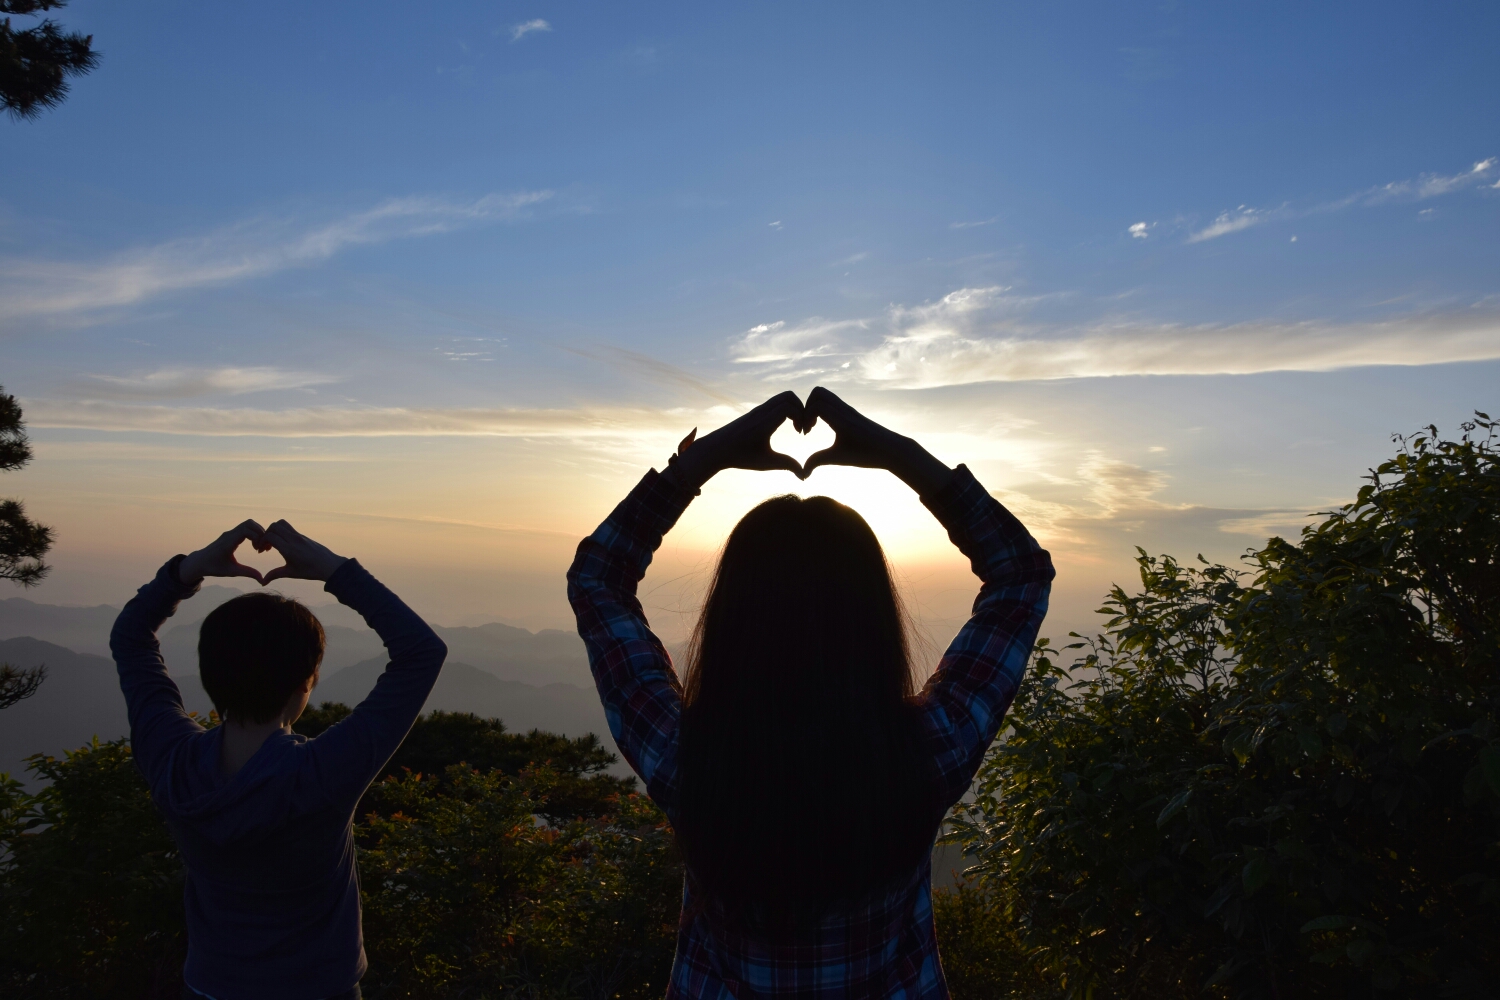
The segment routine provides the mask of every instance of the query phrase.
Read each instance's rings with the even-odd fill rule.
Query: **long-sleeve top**
[[[919,746],[945,807],[959,800],[968,788],[1015,695],[1043,617],[1054,572],[1049,557],[1014,516],[991,496],[962,465],[944,488],[922,501],[944,526],[982,583],[971,615],[917,699]],[[695,905],[688,880],[667,997],[718,998],[798,995],[821,998],[947,998],[932,921],[930,856],[899,883],[827,918],[796,941],[764,941],[715,917],[715,907]],[[683,691],[664,646],[651,631],[635,592],[664,536],[697,493],[675,485],[652,470],[579,549],[569,574],[569,593],[612,736],[654,800],[674,821],[680,801],[678,750]]]
[[[403,740],[421,710],[446,657],[446,647],[425,622],[351,558],[326,581],[325,590],[359,613],[383,640],[391,659],[372,692],[350,715],[315,738],[277,732],[230,778],[221,773],[222,726],[208,731],[185,713],[179,691],[166,669],[155,632],[198,587],[179,582],[177,556],[122,609],[111,634],[111,646],[128,709],[133,755],[185,860],[188,948],[183,977],[192,988],[217,1000],[317,1000],[350,990],[366,972],[352,821],[360,797]]]

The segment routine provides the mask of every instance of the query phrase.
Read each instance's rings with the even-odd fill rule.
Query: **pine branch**
[[[17,119],[35,118],[45,109],[59,105],[66,97],[70,88],[67,78],[87,73],[97,65],[99,56],[92,48],[92,36],[79,33],[65,33],[50,19],[26,30],[13,30],[9,17],[0,21],[0,106]],[[0,13],[27,14],[62,6],[57,0],[0,0]]]
[[[26,517],[24,507],[20,500],[0,500],[0,579],[13,581],[27,587],[37,585],[51,569],[40,560],[54,543],[53,529],[36,523]]]
[[[48,673],[44,664],[28,669],[19,669],[7,663],[0,665],[0,710],[7,708],[35,694]]]

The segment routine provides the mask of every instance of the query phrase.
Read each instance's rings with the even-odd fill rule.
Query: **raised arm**
[[[807,416],[826,420],[838,436],[833,446],[808,458],[807,470],[834,463],[890,470],[914,489],[948,531],[950,538],[969,560],[982,585],[970,619],[954,640],[919,698],[924,739],[935,765],[946,805],[962,797],[1014,698],[1043,617],[1054,573],[1049,554],[1038,545],[1022,524],[979,484],[965,466],[950,469],[916,443],[873,422],[821,386],[808,397]]]
[[[127,707],[133,754],[148,783],[153,781],[157,769],[178,741],[204,730],[185,712],[178,687],[168,674],[156,633],[182,600],[196,594],[205,576],[240,576],[261,580],[260,573],[237,562],[233,552],[246,540],[262,551],[266,548],[264,528],[249,519],[191,555],[174,557],[125,605],[112,628],[110,644]]]
[[[284,520],[268,527],[265,538],[286,558],[286,565],[266,573],[266,583],[283,577],[325,581],[325,590],[360,614],[384,642],[391,660],[370,694],[348,716],[311,741],[308,759],[310,777],[324,796],[352,808],[374,777],[383,769],[418,717],[443,665],[448,650],[431,628],[396,596],[353,559],[345,559],[298,532]]]
[[[650,796],[668,812],[676,808],[676,755],[681,704],[681,686],[665,648],[650,628],[635,592],[658,546],[703,484],[724,468],[783,469],[803,476],[799,463],[770,449],[769,437],[789,417],[802,429],[802,403],[787,391],[700,440],[690,433],[664,473],[649,472],[596,531],[581,542],[568,575],[568,591],[610,729],[620,752],[641,777]]]

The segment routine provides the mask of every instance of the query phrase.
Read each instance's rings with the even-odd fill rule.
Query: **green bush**
[[[956,840],[979,857],[978,878],[1018,929],[1026,952],[1065,996],[1235,997],[1484,996],[1500,971],[1500,466],[1490,420],[1481,414],[1457,442],[1440,440],[1435,430],[1406,440],[1351,503],[1305,531],[1296,545],[1277,538],[1252,556],[1253,580],[1221,566],[1190,567],[1140,553],[1141,593],[1114,590],[1102,610],[1109,622],[1068,669],[1044,641],[1010,717],[1009,733],[991,752],[979,776],[975,801],[955,814]]]
[[[177,997],[185,949],[182,866],[175,847],[135,767],[125,739],[102,744],[97,741],[60,759],[40,755],[29,758],[28,770],[49,783],[34,795],[27,794],[16,780],[0,775],[0,931],[0,988],[10,998]]]
[[[498,721],[434,712],[418,722],[403,753],[456,755],[496,765],[482,770],[456,763],[437,772],[388,775],[365,798],[371,808],[355,824],[370,970],[363,984],[370,997],[636,997],[662,994],[673,952],[682,875],[663,816],[649,801],[628,791],[633,783],[599,773],[615,760],[593,737],[575,741],[545,733],[510,735]],[[49,783],[33,796],[8,776],[0,780],[0,992],[15,998],[177,998],[184,950],[181,861],[131,758],[127,740],[87,746],[60,759],[32,757],[28,768]],[[312,724],[342,717],[347,708],[326,705],[310,715]]]

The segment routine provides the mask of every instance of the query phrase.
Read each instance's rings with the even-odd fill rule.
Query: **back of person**
[[[279,521],[267,529],[247,521],[198,552],[173,558],[120,613],[110,640],[129,711],[134,757],[185,860],[188,943],[184,996],[222,1000],[320,1000],[355,997],[365,968],[352,820],[357,801],[411,728],[438,674],[447,650],[429,627],[355,561],[343,559]],[[327,591],[363,615],[385,643],[392,659],[371,695],[346,718],[311,741],[290,731],[316,683],[325,638],[315,617],[297,602],[262,592],[232,599],[210,613],[199,632],[200,676],[224,721],[208,730],[184,712],[178,689],[166,672],[155,632],[206,576],[247,576],[265,583],[284,577],[323,580]],[[234,560],[234,550],[244,542],[280,551],[288,563],[264,576]]]
[[[805,405],[787,392],[698,442],[690,435],[663,475],[651,471],[579,550],[569,576],[570,596],[615,741],[673,823],[687,866],[684,902],[669,996],[946,997],[932,923],[930,851],[943,816],[966,789],[1013,699],[1045,610],[1053,570],[1048,555],[963,466],[950,470],[915,443],[875,424],[822,388]],[[914,488],[970,562],[983,584],[970,618],[921,692],[914,692],[904,616],[878,542],[859,514],[827,498],[774,497],[747,514],[727,541],[680,679],[646,621],[634,591],[661,540],[706,480],[723,468],[786,469],[803,477],[825,463],[885,468]],[[836,444],[802,465],[769,449],[769,437],[786,418],[804,433],[822,418],[838,433]]]

